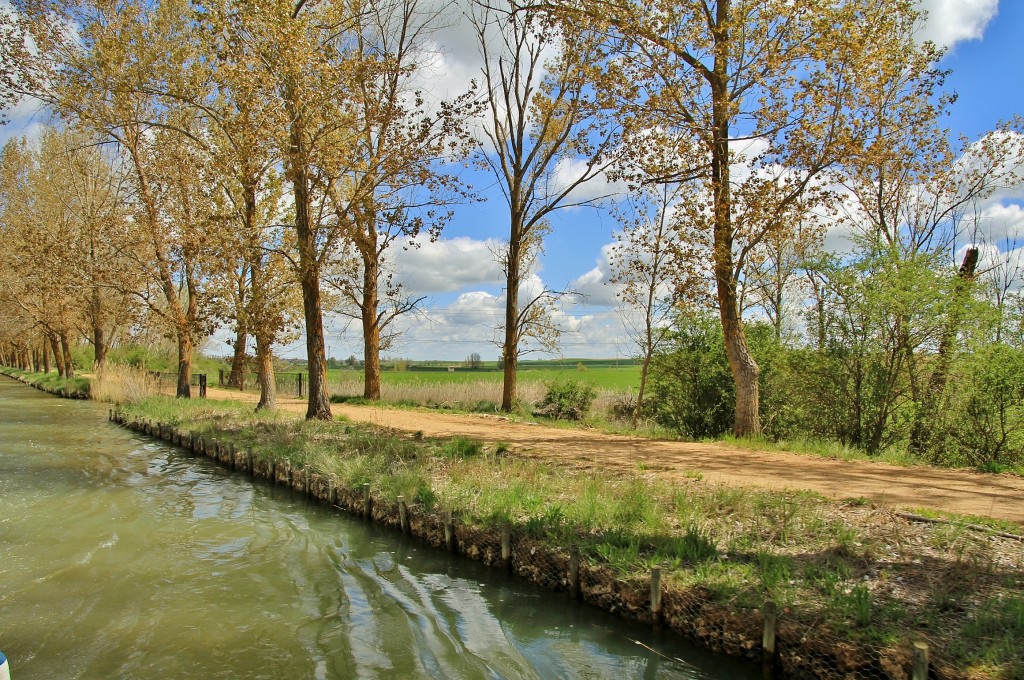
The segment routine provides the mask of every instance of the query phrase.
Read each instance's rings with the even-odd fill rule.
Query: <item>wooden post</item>
[[[199,398],[206,398],[207,394],[207,374],[198,374],[199,384]]]
[[[300,371],[297,375],[297,395],[299,398],[303,397],[303,375]]]
[[[650,590],[651,612],[653,625],[657,628],[661,626],[662,601],[661,580],[661,571],[660,567],[652,567],[651,572]]]
[[[444,526],[445,543],[447,548],[450,552],[455,552],[455,542],[453,520],[453,514],[451,509],[447,509],[445,517]]]
[[[501,558],[506,570],[511,571],[511,527],[509,523],[503,523],[501,527]]]
[[[404,496],[400,495],[397,498],[398,503],[399,515],[401,529],[403,533],[409,533],[409,525],[408,510]]]
[[[569,582],[571,596],[574,600],[578,600],[581,594],[580,583],[580,550],[577,545],[573,545],[570,549]]]
[[[929,648],[926,642],[920,641],[913,642],[913,659],[912,680],[927,680],[929,667]]]
[[[363,483],[363,516],[368,519],[372,517],[372,502],[369,483]]]
[[[762,664],[762,676],[767,679],[774,677],[774,670],[776,651],[777,607],[776,603],[772,601],[765,601],[763,609]]]

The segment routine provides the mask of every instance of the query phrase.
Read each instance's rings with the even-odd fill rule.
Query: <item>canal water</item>
[[[107,423],[106,409],[92,403],[57,399],[0,376],[0,648],[10,660],[12,679],[315,678],[615,678],[753,678],[753,667],[697,649],[669,634],[660,635],[483,566],[305,500],[287,490],[253,481]]]

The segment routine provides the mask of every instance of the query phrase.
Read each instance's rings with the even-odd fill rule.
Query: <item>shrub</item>
[[[927,452],[930,462],[941,465],[966,465],[992,471],[1024,462],[1024,350],[997,344],[961,356],[954,370],[948,391],[948,399],[936,423],[931,424],[935,431],[931,449]]]
[[[587,414],[594,399],[597,395],[596,389],[588,383],[576,381],[546,383],[547,391],[534,414],[556,419],[571,420],[580,420]]]
[[[734,415],[734,393],[733,380],[726,355],[720,324],[713,318],[681,319],[679,330],[673,335],[673,345],[669,352],[655,357],[651,369],[650,397],[646,401],[658,423],[686,437],[696,439],[719,436],[731,428]]]

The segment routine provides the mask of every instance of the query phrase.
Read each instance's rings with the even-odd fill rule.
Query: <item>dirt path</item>
[[[581,429],[564,429],[513,422],[496,415],[452,414],[332,404],[333,415],[410,432],[422,432],[426,437],[460,435],[488,442],[504,442],[520,455],[555,460],[593,469],[618,469],[636,472],[640,467],[668,479],[692,478],[698,472],[706,482],[773,489],[807,489],[835,498],[863,497],[881,505],[903,509],[926,508],[1010,520],[1024,525],[1024,478],[1012,475],[999,475],[957,470],[899,467],[881,463],[859,462],[852,463],[779,452],[759,452],[716,444],[673,442],[607,434]],[[255,395],[211,388],[207,391],[210,398],[258,401]],[[279,399],[280,409],[304,414],[306,407],[305,400]]]

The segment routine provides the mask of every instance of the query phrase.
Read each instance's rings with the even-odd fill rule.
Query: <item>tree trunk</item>
[[[248,338],[247,331],[243,324],[239,322],[237,326],[235,339],[233,345],[233,354],[230,373],[227,386],[241,390],[244,386],[244,367],[246,356],[246,346]]]
[[[179,329],[177,336],[178,358],[178,371],[176,393],[176,397],[187,399],[191,398],[191,389],[190,385],[191,379],[192,367],[193,342],[189,333]]]
[[[759,413],[759,368],[748,350],[740,314],[733,254],[734,231],[731,219],[731,197],[729,143],[731,109],[728,69],[730,59],[734,58],[730,36],[731,4],[730,0],[718,0],[716,11],[714,71],[707,75],[712,94],[712,111],[711,180],[714,212],[713,243],[714,272],[726,351],[734,381],[736,400],[733,434],[739,437],[758,435],[762,432]]]
[[[56,333],[50,333],[48,336],[49,344],[55,360],[57,371],[59,376],[63,377],[65,373],[65,367],[64,356],[60,350],[59,343]]]
[[[41,340],[41,350],[44,373],[48,374],[51,368],[50,359],[50,352],[47,340],[44,334]]]
[[[290,161],[296,214],[296,231],[299,254],[300,283],[302,291],[308,367],[308,397],[306,419],[331,420],[332,416],[326,382],[326,358],[319,273],[319,265],[316,254],[316,241],[309,208],[309,185],[304,158],[300,119],[293,114],[291,132],[292,150],[295,155]]]
[[[946,387],[958,331],[961,326],[965,302],[970,292],[970,283],[974,281],[980,251],[976,248],[969,248],[966,253],[955,283],[950,309],[935,360],[935,366],[912,423],[908,447],[912,453],[925,453],[931,448],[935,436],[932,428],[939,405]]]
[[[317,236],[311,213],[309,168],[304,131],[304,119],[299,95],[290,83],[286,83],[283,99],[290,120],[289,129],[289,146],[286,158],[286,174],[292,185],[295,211],[296,244],[299,255],[299,279],[302,292],[308,368],[308,397],[306,419],[331,420],[332,416],[326,378],[327,367],[323,326],[320,281],[320,263],[318,257]]]
[[[641,369],[641,374],[637,398],[633,413],[632,422],[634,428],[637,427],[642,410],[647,378],[651,361],[653,350],[647,347]]]
[[[273,363],[272,344],[268,336],[258,333],[256,334],[257,348],[258,377],[260,388],[260,399],[255,410],[272,410],[276,408],[276,381]]]
[[[74,378],[74,371],[73,362],[70,351],[70,346],[66,332],[62,332],[60,335],[60,344],[63,356],[64,364],[64,371],[63,378],[70,379]]]
[[[99,323],[95,323],[92,330],[95,359],[94,366],[94,371],[100,371],[105,365],[107,359],[108,349],[106,342],[106,337],[104,329]]]
[[[101,371],[106,362],[108,350],[104,325],[103,304],[99,285],[94,285],[92,290],[91,313],[92,338],[94,349],[94,372]],[[95,263],[96,257],[94,251],[90,247],[90,256]]]
[[[327,367],[322,316],[322,308],[319,279],[316,272],[305,271],[302,277],[303,305],[304,311],[309,379],[308,383],[309,391],[306,419],[331,420],[332,416],[326,378]]]
[[[363,263],[363,292],[361,306],[361,314],[364,342],[364,399],[377,400],[381,399],[380,382],[381,378],[380,355],[380,328],[377,314],[378,302],[378,287],[379,265],[375,257],[369,256],[364,252],[362,257]]]
[[[522,258],[524,237],[521,217],[513,212],[506,266],[506,295],[504,340],[502,348],[503,370],[503,381],[501,411],[511,413],[517,394],[517,374],[519,350],[518,346],[520,337],[519,318],[519,303],[520,267]]]

